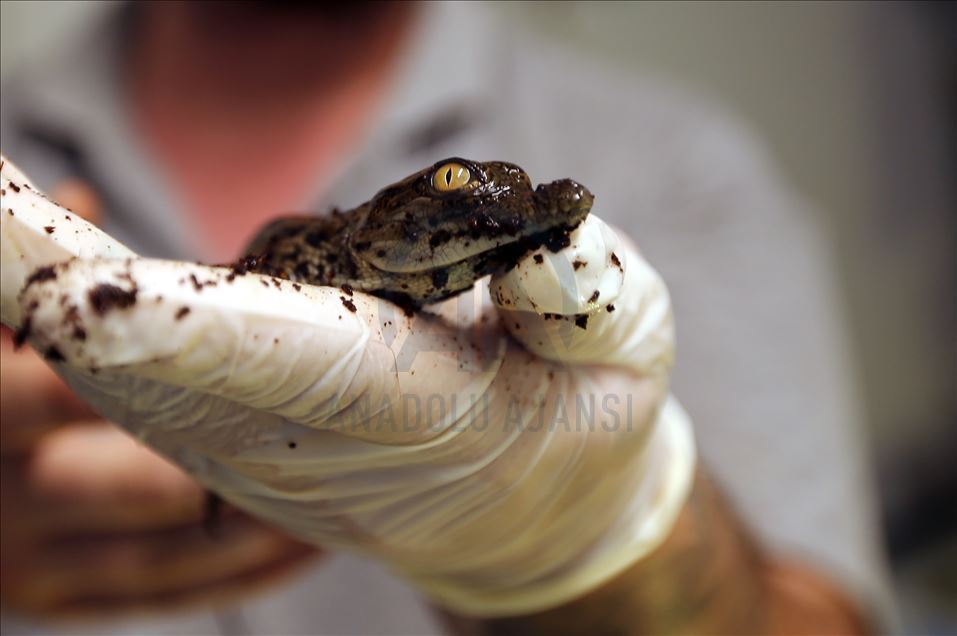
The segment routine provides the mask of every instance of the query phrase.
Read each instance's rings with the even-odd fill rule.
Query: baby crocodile
[[[527,174],[518,166],[504,162],[479,162],[450,157],[379,191],[371,200],[347,212],[335,211],[328,217],[286,217],[271,222],[259,232],[247,250],[244,269],[303,283],[350,288],[386,298],[411,309],[449,297],[472,287],[480,277],[512,266],[526,253],[545,244],[554,250],[568,245],[568,234],[589,214],[594,196],[583,186],[567,178],[533,187]]]

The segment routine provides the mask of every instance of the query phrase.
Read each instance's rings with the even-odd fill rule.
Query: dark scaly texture
[[[533,187],[527,174],[520,167],[504,162],[478,162],[451,157],[379,191],[371,200],[347,212],[335,211],[327,217],[290,217],[278,219],[262,229],[248,248],[244,269],[303,283],[330,286],[348,286],[413,308],[452,296],[472,287],[480,277],[511,267],[530,250],[546,245],[555,251],[568,244],[568,234],[589,214],[594,196],[582,185],[567,179]],[[448,167],[464,168],[461,185],[453,182]]]

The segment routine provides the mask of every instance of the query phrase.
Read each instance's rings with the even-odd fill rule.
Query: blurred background
[[[572,3],[501,4],[498,9],[617,67],[663,76],[719,101],[758,131],[790,180],[813,205],[835,248],[845,297],[883,507],[885,531],[907,632],[923,634],[926,626],[954,625],[957,620],[957,431],[955,405],[955,175],[957,171],[957,53],[957,14],[951,2],[648,3],[603,5]],[[0,77],[4,78],[31,58],[96,18],[111,3],[25,2],[0,3]]]

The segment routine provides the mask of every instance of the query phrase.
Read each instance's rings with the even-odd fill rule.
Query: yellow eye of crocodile
[[[468,184],[470,179],[470,172],[464,165],[454,163],[447,163],[438,168],[433,175],[432,180],[433,187],[440,192],[453,191],[461,188]]]

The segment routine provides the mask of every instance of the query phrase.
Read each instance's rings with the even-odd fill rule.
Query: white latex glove
[[[662,281],[631,246],[593,214],[571,235],[571,245],[557,254],[539,250],[490,284],[494,307],[483,288],[410,317],[378,298],[187,263],[144,259],[38,194],[8,162],[2,167],[2,319],[48,357],[68,383],[104,415],[174,461],[230,502],[316,544],[358,551],[382,560],[437,602],[464,614],[491,616],[527,613],[559,605],[596,587],[642,558],[665,539],[689,492],[695,460],[690,422],[666,390],[674,343],[669,299]]]

